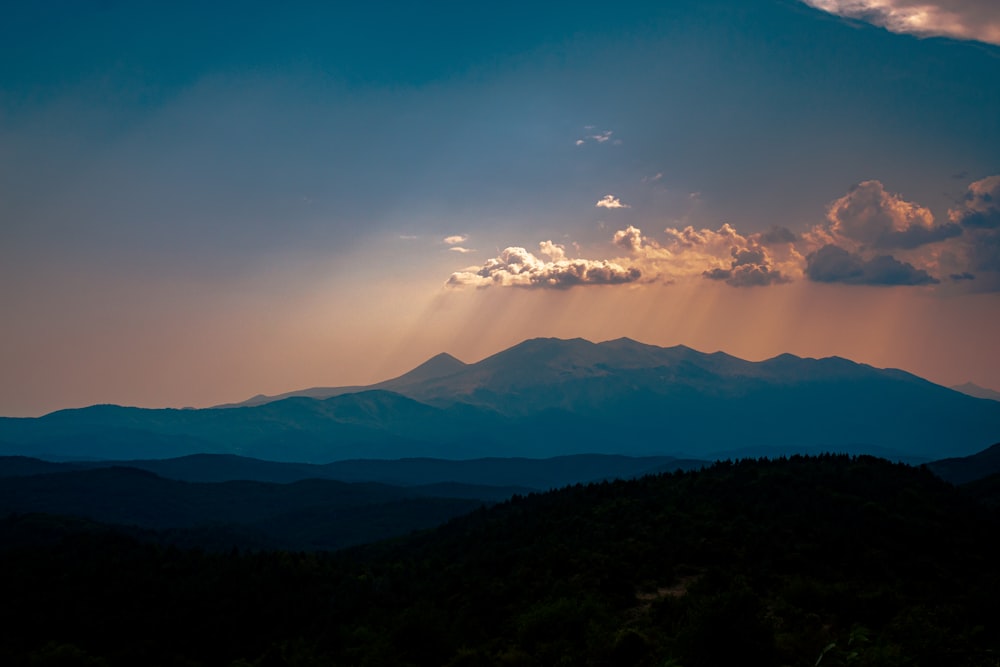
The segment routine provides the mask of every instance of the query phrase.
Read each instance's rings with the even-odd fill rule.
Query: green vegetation
[[[11,516],[0,527],[0,591],[0,663],[43,665],[561,665],[859,665],[997,665],[1000,660],[1000,564],[996,558],[1000,520],[994,510],[923,470],[867,457],[824,456],[718,464],[706,470],[587,485],[523,497],[455,519],[440,528],[406,538],[332,553],[250,552],[215,553],[161,546],[90,524],[36,515]]]

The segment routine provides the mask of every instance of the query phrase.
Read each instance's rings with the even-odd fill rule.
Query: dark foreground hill
[[[437,484],[405,488],[375,483],[351,483],[314,479],[282,484],[242,481],[215,483],[191,483],[165,479],[147,471],[132,468],[110,467],[0,479],[0,514],[50,513],[164,533],[163,541],[215,549],[246,548],[281,548],[301,550],[334,549],[405,534],[415,530],[433,527],[482,505],[510,497],[518,488],[486,487],[458,484]]]
[[[1000,442],[986,449],[968,456],[949,458],[929,463],[928,467],[944,479],[954,484],[962,484],[987,477],[994,474],[1000,473]]]
[[[271,460],[319,463],[350,459],[526,457],[543,458],[587,452],[636,456],[667,455],[704,459],[832,451],[876,454],[899,460],[922,461],[972,454],[1000,438],[1000,402],[971,397],[898,370],[878,369],[839,358],[803,359],[789,354],[754,363],[717,352],[708,355],[682,346],[663,348],[622,339],[597,344],[582,340],[532,339],[471,365],[441,356],[400,377],[366,388],[310,390],[270,401],[259,397],[246,406],[193,410],[158,410],[105,406],[60,411],[35,419],[0,419],[0,454],[55,458],[150,459],[201,453],[234,454]]]
[[[0,661],[5,664],[200,665],[810,665],[996,665],[1000,643],[998,515],[927,471],[871,458],[828,457],[718,464],[707,470],[574,487],[511,500],[414,537],[331,554],[253,553],[214,554],[157,547],[95,527],[36,517],[13,517],[0,525],[0,590]]]

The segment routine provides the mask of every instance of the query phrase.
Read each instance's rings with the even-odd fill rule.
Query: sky
[[[761,360],[785,352],[811,357],[840,356],[876,366],[901,368],[945,385],[972,382],[1000,390],[1000,6],[993,0],[679,0],[672,2],[353,3],[136,3],[111,1],[22,3],[7,9],[0,27],[0,416],[28,416],[99,403],[160,407],[207,406],[309,387],[367,384],[400,374],[442,351],[471,363],[532,336],[633,339]]]

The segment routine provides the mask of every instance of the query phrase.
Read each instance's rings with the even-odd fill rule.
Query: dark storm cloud
[[[814,282],[837,283],[856,285],[869,285],[892,286],[937,284],[939,281],[926,272],[906,262],[902,262],[889,255],[880,255],[870,259],[866,259],[859,255],[830,244],[808,255],[806,259],[806,276]]]

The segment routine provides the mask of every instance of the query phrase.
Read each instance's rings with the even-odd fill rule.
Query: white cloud
[[[450,251],[463,254],[471,253],[476,252],[476,250],[456,245],[448,248]]]
[[[471,267],[452,274],[448,281],[451,286],[550,288],[561,289],[583,285],[607,285],[634,282],[641,278],[640,269],[625,266],[608,260],[566,259],[564,247],[545,240],[540,245],[540,253],[548,255],[552,261],[546,261],[520,247],[508,247],[496,257],[488,260],[482,267]]]
[[[652,183],[660,181],[663,177],[662,173],[659,172],[655,174],[656,175],[643,177],[641,180],[642,183]]]
[[[614,145],[620,145],[621,141],[617,139],[611,140],[614,133],[612,130],[604,130],[593,134],[589,134],[575,141],[575,145],[581,146],[589,142],[594,142],[599,144],[603,144],[609,142]],[[584,129],[590,131],[595,128],[592,126],[585,126]]]
[[[624,203],[618,198],[610,194],[608,194],[601,198],[594,206],[597,207],[611,209],[617,209],[630,208],[630,205]]]
[[[963,40],[975,40],[1000,46],[1000,4],[995,0],[801,0],[806,4],[824,11],[849,18],[862,20],[884,28],[895,33],[911,34],[923,37],[940,36]]]
[[[451,235],[444,238],[443,241],[446,244],[451,245],[455,245],[463,242],[468,239],[468,235]]]

